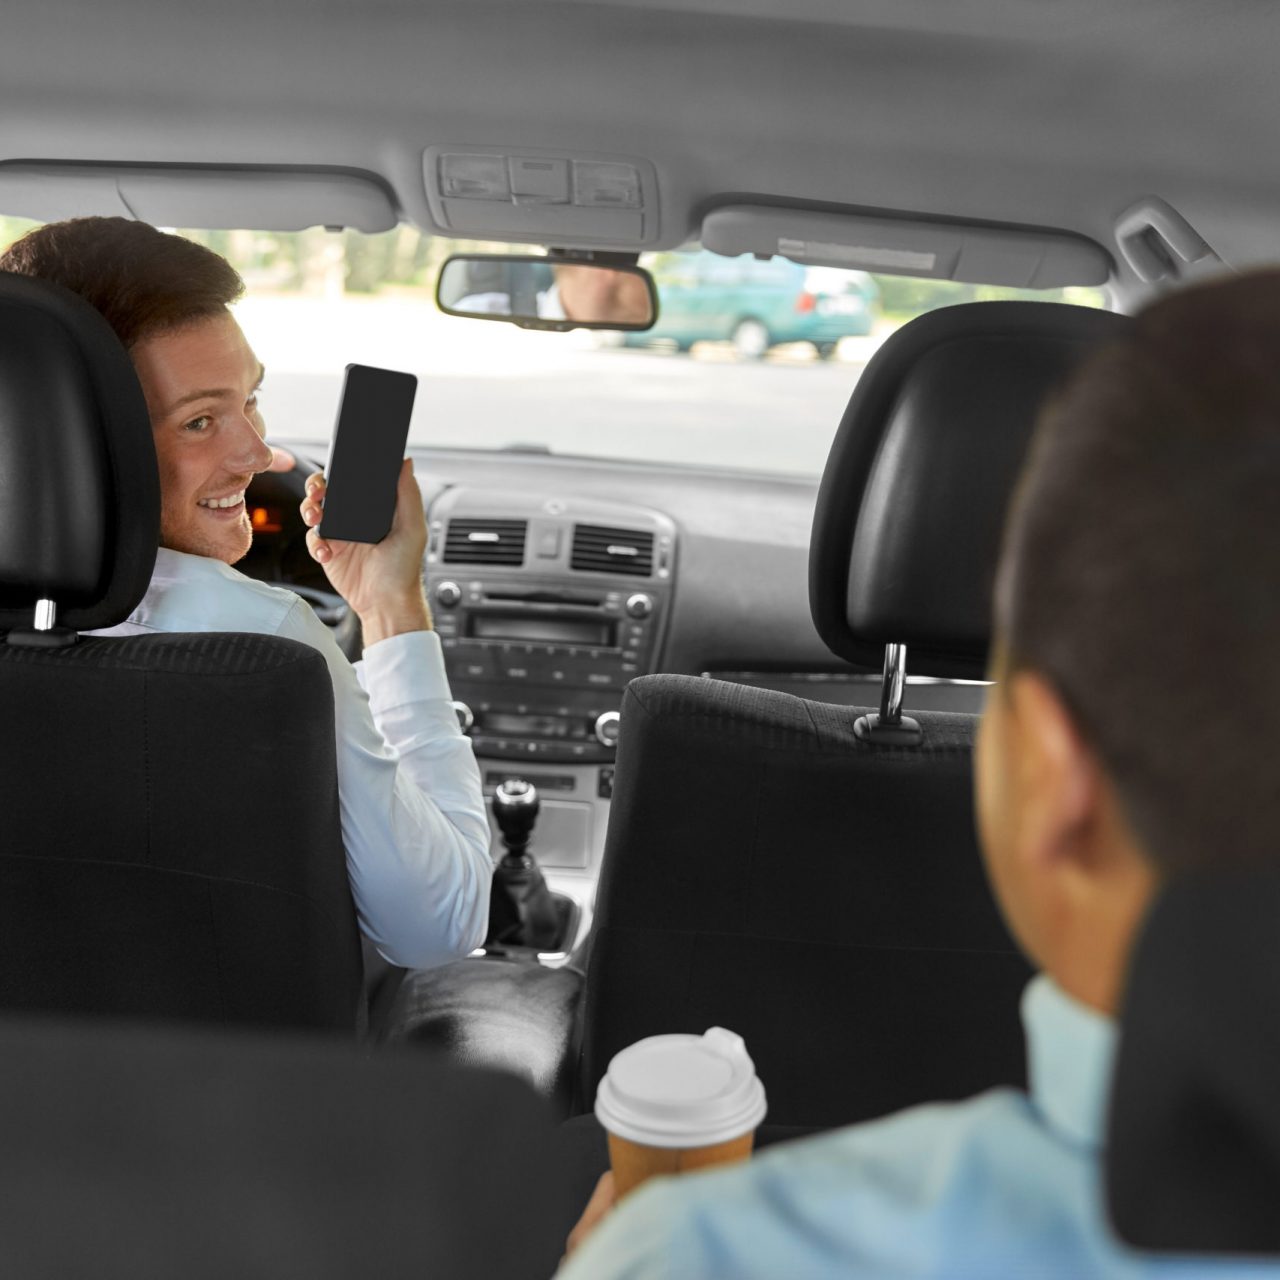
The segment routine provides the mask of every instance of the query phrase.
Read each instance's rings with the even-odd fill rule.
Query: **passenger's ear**
[[[1098,761],[1059,694],[1049,681],[1034,671],[1021,671],[1011,676],[1007,690],[1022,792],[1022,851],[1043,869],[1062,869],[1062,859],[1091,862],[1094,842],[1089,838],[1096,826],[1102,794],[1102,780]]]

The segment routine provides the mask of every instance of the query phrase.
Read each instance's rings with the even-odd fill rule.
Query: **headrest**
[[[942,677],[983,678],[989,642],[992,588],[1005,512],[1041,405],[1052,390],[1093,348],[1123,335],[1131,322],[1126,316],[1077,306],[1034,302],[990,302],[946,307],[912,320],[887,339],[868,364],[842,418],[820,485],[811,540],[809,583],[811,612],[819,634],[833,652],[850,662],[880,668],[886,644],[906,644],[909,672]]]
[[[1280,872],[1192,874],[1173,881],[1158,897],[1136,942],[1121,1013],[1121,1032],[1110,1105],[1105,1173],[1108,1210],[1120,1238],[1137,1247],[1157,1251],[1280,1254],[1280,939]]]
[[[109,325],[95,308],[60,285],[0,271],[0,630],[32,626],[34,602],[41,597],[55,601],[58,623],[79,631],[110,626],[124,620],[145,594],[152,573],[159,537],[160,492],[157,464],[146,405],[130,359]]]

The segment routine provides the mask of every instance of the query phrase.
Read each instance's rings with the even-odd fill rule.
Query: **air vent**
[[[527,521],[519,520],[453,518],[449,521],[443,558],[445,563],[519,566],[523,563]]]
[[[580,524],[575,526],[570,567],[576,570],[650,577],[652,570],[653,533],[604,526]]]

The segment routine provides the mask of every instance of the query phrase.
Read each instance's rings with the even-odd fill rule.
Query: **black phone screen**
[[[413,374],[349,363],[325,472],[327,485],[319,531],[324,538],[373,543],[381,541],[390,530],[396,506],[396,485],[405,450],[417,379]]]

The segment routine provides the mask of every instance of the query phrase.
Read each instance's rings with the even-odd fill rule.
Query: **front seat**
[[[304,645],[270,637],[236,634],[82,637],[76,632],[115,625],[127,617],[148,588],[158,541],[160,499],[157,466],[146,407],[129,358],[100,313],[64,288],[0,272],[0,822],[0,1009],[107,1014],[356,1031],[361,1015],[361,954],[339,827],[331,683],[321,655]]]
[[[1280,985],[1280,873],[1273,866],[1244,869],[1202,869],[1173,876],[1163,887],[1143,924],[1130,960],[1120,1015],[1120,1037],[1109,1105],[1104,1175],[1108,1214],[1120,1238],[1134,1248],[1164,1254],[1198,1255],[1202,1266],[1210,1254],[1280,1261],[1280,1026],[1275,1018]]]
[[[437,1277],[441,1280],[548,1280],[563,1250],[566,1228],[583,1206],[572,1200],[547,1107],[528,1084],[505,1073],[475,1070],[423,1054],[367,1054],[357,1046],[300,1035],[210,1034],[206,1031],[29,1018],[0,1018],[0,1242],[5,1276],[17,1280],[139,1280],[144,1276],[178,1280],[350,1280],[354,1277]]]
[[[703,678],[652,675],[632,682],[625,694],[613,800],[587,977],[579,1100],[588,1107],[611,1055],[642,1036],[726,1026],[743,1035],[767,1089],[771,1129],[799,1131],[856,1122],[930,1099],[957,1098],[1000,1083],[1021,1084],[1025,1070],[1017,1000],[1030,972],[998,916],[975,841],[970,767],[976,716],[946,712],[901,714],[906,652],[916,675],[982,678],[989,639],[990,590],[1004,510],[1044,395],[1085,353],[1129,323],[1119,315],[1041,302],[955,306],[923,316],[895,333],[868,364],[842,420],[819,489],[810,552],[810,605],[819,634],[838,657],[869,667],[885,658],[885,684],[878,713]]]

